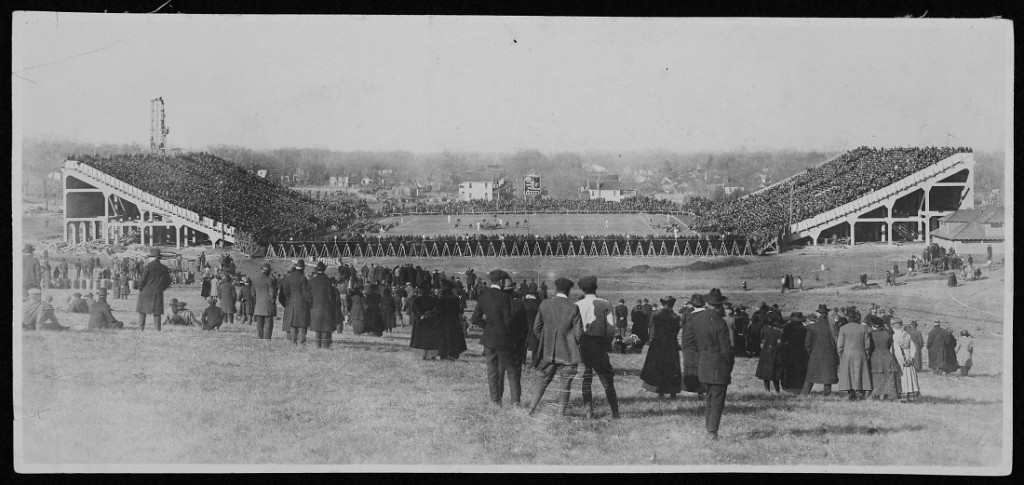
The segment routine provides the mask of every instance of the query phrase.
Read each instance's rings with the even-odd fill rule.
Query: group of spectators
[[[550,213],[554,214],[570,212],[575,213],[657,213],[680,212],[682,206],[672,201],[646,196],[636,196],[618,202],[599,199],[521,199],[513,198],[493,200],[450,201],[434,203],[422,202],[407,204],[391,201],[386,202],[381,211],[384,215],[437,214],[536,213]]]
[[[317,200],[299,192],[261,178],[225,160],[206,153],[183,153],[174,155],[130,154],[113,156],[81,155],[69,157],[158,197],[197,213],[201,216],[225,223],[254,236],[257,242],[262,245],[291,237],[310,237],[322,234],[332,228],[343,228],[351,219],[370,216],[373,212],[363,203]]]

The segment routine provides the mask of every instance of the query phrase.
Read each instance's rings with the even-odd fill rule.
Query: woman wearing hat
[[[385,284],[381,289],[381,303],[380,305],[384,331],[385,332],[390,334],[396,325],[396,320],[395,316],[397,303],[389,286]]]
[[[896,317],[889,322],[893,329],[893,353],[901,369],[899,401],[904,402],[912,402],[920,396],[920,389],[915,361],[920,354],[920,350],[909,333],[905,329],[902,319]]]
[[[236,311],[236,298],[237,292],[230,276],[225,275],[219,284],[218,295],[221,310],[224,313],[226,322],[233,324]]]
[[[956,344],[955,352],[961,376],[967,376],[970,369],[973,365],[973,338],[967,330],[962,330]]]
[[[439,311],[440,329],[440,340],[438,346],[438,356],[444,360],[457,360],[462,352],[467,351],[464,329],[462,322],[463,306],[462,302],[455,292],[455,285],[449,280],[442,280],[439,296],[437,303]]]
[[[872,323],[872,328],[870,332],[871,344],[871,350],[869,360],[873,388],[871,397],[883,400],[898,400],[901,393],[900,382],[902,374],[901,367],[893,353],[893,338],[885,328],[884,322],[880,319],[874,319]]]
[[[807,330],[805,326],[806,318],[802,312],[792,312],[782,331],[781,362],[783,369],[783,374],[781,382],[782,388],[789,392],[798,393],[802,390],[808,370],[809,354],[806,347]]]
[[[766,392],[771,392],[770,386],[774,385],[775,391],[779,393],[784,372],[784,368],[782,364],[783,353],[781,349],[783,344],[783,329],[788,323],[776,311],[769,311],[765,316],[767,324],[761,329],[761,351],[755,373],[755,377],[762,379]]]
[[[677,339],[681,328],[681,319],[673,310],[675,298],[668,296],[661,299],[662,309],[652,315],[651,322],[653,334],[640,376],[645,390],[656,393],[662,398],[666,393],[673,397],[681,390],[682,376],[680,361],[680,347]]]
[[[419,288],[421,294],[414,299],[410,308],[410,319],[415,322],[410,339],[410,347],[422,350],[421,356],[422,360],[432,360],[438,357],[444,327],[441,316],[442,309],[440,308],[439,299],[432,294],[430,281],[420,281]]]
[[[365,317],[365,299],[360,286],[355,286],[348,291],[350,293],[347,305],[348,321],[355,335],[360,335],[366,332]]]
[[[365,323],[367,333],[377,337],[383,336],[384,330],[384,325],[381,307],[381,297],[378,285],[375,283],[368,286],[364,301],[365,305]]]

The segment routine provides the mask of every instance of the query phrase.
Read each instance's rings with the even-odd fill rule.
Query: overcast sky
[[[16,123],[24,136],[58,136],[86,142],[148,143],[150,98],[165,99],[170,146],[197,149],[213,144],[238,144],[254,148],[317,147],[339,150],[504,151],[532,148],[544,151],[709,150],[784,148],[831,150],[867,146],[968,144],[978,150],[1001,149],[1008,138],[1012,87],[1012,33],[1009,22],[993,20],[894,20],[890,21],[614,19],[574,18],[223,16],[26,13],[14,16],[12,79]]]

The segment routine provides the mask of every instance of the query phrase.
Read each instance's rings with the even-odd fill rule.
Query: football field
[[[388,218],[381,221],[398,225],[387,233],[394,235],[428,235],[525,234],[552,235],[562,234],[581,235],[614,235],[623,234],[646,235],[672,235],[666,228],[674,222],[681,225],[680,236],[695,235],[677,216],[646,214],[504,214],[494,215],[490,214],[432,215],[414,215]],[[508,221],[508,226],[500,229],[477,229],[476,222],[496,224],[500,220],[503,224]],[[457,221],[460,227],[455,228]]]

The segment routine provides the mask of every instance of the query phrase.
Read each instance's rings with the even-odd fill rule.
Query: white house
[[[472,200],[493,200],[503,198],[510,198],[512,194],[507,194],[508,185],[500,172],[487,170],[488,171],[476,171],[463,173],[462,181],[459,185],[458,194],[459,200],[467,201]]]

